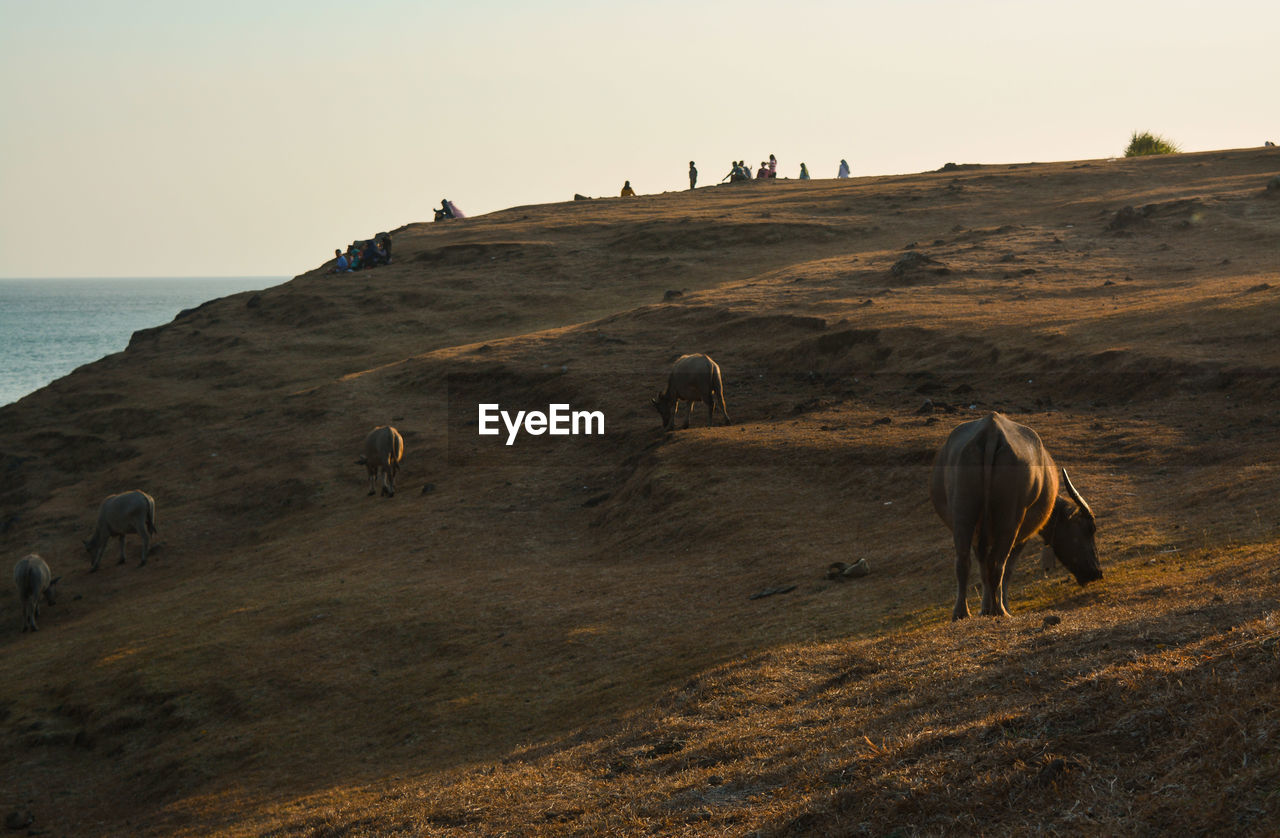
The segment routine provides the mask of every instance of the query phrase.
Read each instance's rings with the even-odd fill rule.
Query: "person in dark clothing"
[[[435,221],[451,219],[464,218],[465,214],[451,201],[447,199],[442,199],[441,207],[435,210]]]

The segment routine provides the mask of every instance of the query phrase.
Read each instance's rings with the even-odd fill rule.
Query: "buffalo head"
[[[1062,482],[1075,505],[1062,498],[1056,499],[1054,509],[1048,525],[1045,529],[1045,540],[1055,556],[1074,576],[1081,586],[1102,578],[1095,545],[1096,523],[1091,509],[1072,484],[1065,469],[1061,469]]]
[[[662,420],[662,425],[664,429],[669,429],[672,423],[673,415],[673,407],[677,401],[666,394],[659,394],[651,399],[651,404],[658,412]]]

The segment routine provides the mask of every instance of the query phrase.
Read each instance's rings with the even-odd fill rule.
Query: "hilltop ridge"
[[[889,177],[728,185],[685,192],[515,208],[481,217],[395,228],[392,265],[338,276],[319,266],[280,286],[208,302],[0,412],[0,543],[11,558],[39,551],[65,580],[37,635],[0,630],[5,689],[0,697],[7,810],[32,811],[36,827],[65,835],[860,834],[1219,831],[1260,835],[1280,816],[1275,612],[1280,603],[1277,413],[1280,198],[1266,192],[1280,153],[1258,149],[1123,160],[989,166]],[[953,424],[998,409],[1037,429],[1098,513],[1104,580],[1081,590],[1027,556],[1016,570],[1008,619],[948,623],[954,588],[948,536],[927,502],[932,455]],[[145,568],[108,561],[92,576],[80,546],[103,495],[135,486],[155,495],[161,547]],[[648,401],[684,352],[705,352],[721,363],[732,424],[662,433]],[[487,440],[475,433],[478,401],[531,410],[559,400],[606,415],[603,438]],[[376,424],[395,424],[407,445],[396,498],[366,498],[359,441]],[[826,580],[828,564],[863,557],[873,570],[864,580]]]

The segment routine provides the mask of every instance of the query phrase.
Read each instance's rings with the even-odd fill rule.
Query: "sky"
[[[1152,131],[1191,151],[1252,147],[1280,138],[1274,91],[1280,5],[1273,0],[1162,3],[908,0],[874,1],[560,0],[363,0],[219,0],[218,4],[164,0],[0,0],[0,277],[292,276],[318,266],[350,241],[431,217],[446,196],[471,216],[511,207],[617,194],[626,179],[642,194],[686,188],[688,161],[696,160],[702,185],[718,182],[736,158],[754,164],[776,153],[780,176],[795,177],[803,160],[815,177],[833,177],[843,157],[856,176],[919,172],[955,163],[1005,163],[1106,158],[1120,155],[1133,131]]]

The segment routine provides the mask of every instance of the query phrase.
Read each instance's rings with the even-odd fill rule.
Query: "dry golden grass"
[[[1280,618],[1277,294],[1280,203],[1263,191],[1280,158],[1260,150],[1127,160],[1009,166],[848,181],[781,182],[537,207],[397,231],[394,266],[338,278],[315,270],[279,287],[216,301],[0,412],[0,553],[41,552],[64,577],[62,601],[43,613],[41,633],[0,632],[0,810],[30,812],[51,835],[636,835],[1273,834],[1280,817]],[[1014,574],[1010,619],[948,623],[954,587],[948,537],[926,500],[930,458],[955,422],[995,408],[1035,427],[1099,513],[1104,580],[1083,590],[1026,556]],[[162,547],[145,568],[108,564],[91,576],[79,544],[102,495],[137,485],[156,496]],[[723,366],[732,425],[662,434],[647,401],[676,355],[708,352]],[[603,440],[522,439],[512,450],[475,436],[476,401],[528,409],[561,400],[607,414]],[[367,499],[355,455],[369,426],[391,422],[405,434],[407,453],[396,499]],[[843,583],[823,578],[829,563],[865,558],[872,575]]]

